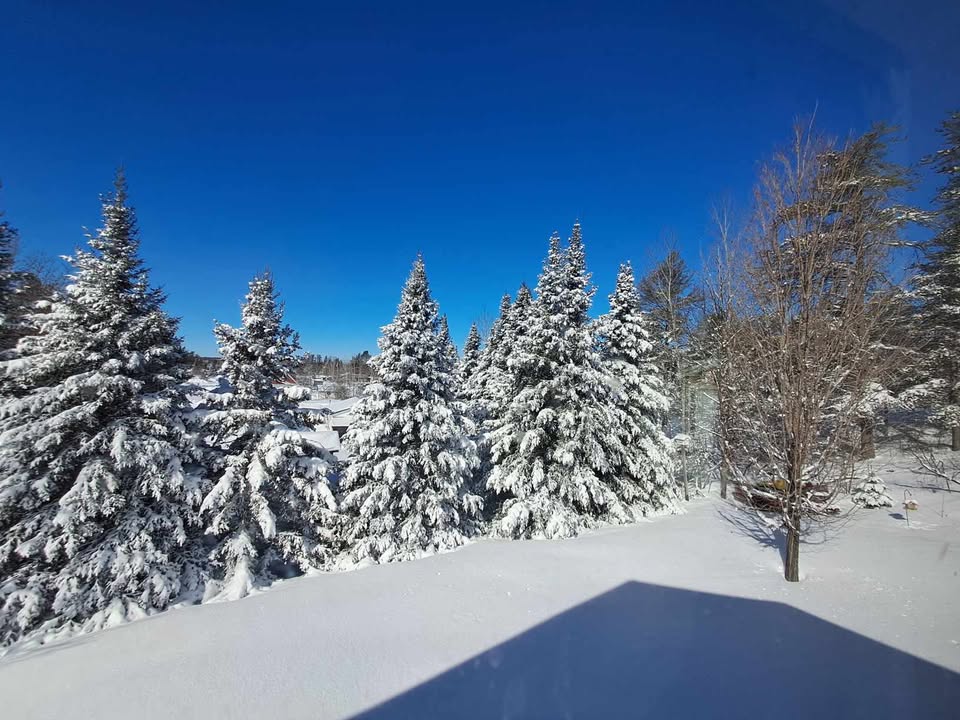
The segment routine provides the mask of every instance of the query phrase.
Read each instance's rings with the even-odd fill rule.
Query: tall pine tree
[[[466,389],[466,394],[472,403],[474,415],[480,423],[481,429],[487,429],[502,417],[513,393],[515,384],[515,373],[510,364],[510,359],[517,351],[519,340],[527,331],[528,317],[533,300],[528,287],[524,283],[517,292],[515,301],[511,304],[509,295],[503,295],[500,314],[491,331],[490,339],[481,356],[471,380]]]
[[[449,347],[441,332],[437,306],[431,297],[422,257],[418,258],[406,283],[394,322],[384,327],[379,343],[380,353],[370,361],[378,379],[367,388],[355,411],[357,418],[345,437],[345,446],[351,460],[342,483],[345,534],[351,560],[384,562],[414,557],[461,545],[481,507],[480,498],[469,492],[470,479],[478,464],[476,445],[470,437],[473,428],[454,397],[455,378],[449,360]]]
[[[510,309],[509,320],[504,331],[504,339],[500,347],[498,363],[506,377],[501,382],[498,386],[500,396],[496,398],[497,403],[498,417],[502,415],[517,389],[517,375],[519,367],[516,363],[515,358],[522,344],[522,340],[528,333],[534,307],[534,301],[529,287],[522,283],[516,294],[516,298]]]
[[[954,112],[942,125],[941,130],[947,145],[928,160],[946,179],[936,198],[939,205],[938,233],[926,243],[915,281],[916,292],[920,302],[920,318],[926,352],[920,364],[922,384],[911,393],[923,396],[936,410],[934,419],[944,427],[952,429],[952,450],[960,450],[960,112]]]
[[[494,520],[494,533],[506,537],[568,537],[599,519],[626,520],[630,514],[605,482],[614,468],[613,460],[623,450],[615,446],[618,438],[611,433],[615,419],[587,315],[592,297],[579,223],[565,252],[557,235],[551,237],[549,253],[537,285],[537,298],[530,310],[526,334],[519,339],[509,360],[515,389],[511,401],[491,431],[493,469],[486,483],[502,502]]]
[[[4,212],[0,211],[0,352],[9,349],[13,337],[10,328],[13,319],[12,315],[15,305],[16,278],[14,270],[14,263],[18,234],[16,230],[2,217]]]
[[[441,315],[439,323],[439,327],[440,343],[447,366],[447,370],[453,378],[456,386],[458,377],[457,370],[459,363],[459,357],[457,349],[451,337],[448,322],[446,315]]]
[[[337,508],[328,482],[333,458],[307,441],[298,431],[303,428],[295,409],[304,389],[282,386],[296,366],[299,343],[291,328],[283,323],[283,311],[269,273],[251,280],[239,328],[221,324],[214,328],[222,358],[222,371],[233,392],[217,397],[202,422],[207,443],[212,447],[210,464],[218,481],[203,500],[202,509],[208,532],[216,541],[210,555],[214,575],[206,596],[221,599],[235,599],[280,576],[325,564],[330,559]]]
[[[50,277],[44,278],[40,273],[25,269],[17,269],[16,257],[19,234],[7,221],[3,220],[3,212],[0,210],[0,358],[9,358],[11,352],[21,337],[36,331],[36,319],[30,317],[41,309],[37,304],[49,299],[53,294],[53,289],[49,283]],[[0,393],[7,383],[5,378],[0,378]],[[41,271],[46,270],[41,260],[35,270]]]
[[[468,386],[466,393],[473,415],[477,420],[477,441],[480,458],[480,467],[475,476],[475,484],[478,494],[489,496],[487,481],[492,469],[491,450],[492,446],[491,431],[499,425],[514,393],[519,389],[518,368],[512,361],[519,351],[521,338],[526,335],[532,309],[533,301],[529,288],[524,283],[518,291],[514,302],[510,304],[507,295],[500,317],[491,334],[491,341],[485,351],[484,364],[473,376],[474,383]],[[495,510],[495,503],[487,502],[486,507],[488,514]]]
[[[702,301],[702,294],[694,284],[694,278],[680,254],[672,248],[664,260],[656,266],[640,281],[638,289],[641,309],[646,313],[654,329],[654,353],[658,364],[664,374],[664,390],[671,404],[671,411],[663,417],[664,424],[671,426],[672,432],[690,435],[694,429],[693,417],[696,411],[692,388],[695,372],[691,355],[691,334],[694,324],[694,316]]]
[[[470,403],[472,417],[481,424],[489,417],[498,415],[503,411],[498,400],[503,396],[506,377],[505,354],[509,348],[511,301],[510,294],[504,294],[501,299],[498,318],[493,323],[486,345],[480,353],[474,370],[463,389],[463,393]]]
[[[193,445],[179,417],[182,406],[183,349],[176,335],[177,323],[162,310],[163,294],[149,285],[148,273],[139,257],[136,224],[122,173],[118,173],[114,193],[103,200],[104,226],[70,260],[74,270],[66,292],[39,321],[39,333],[20,340],[15,358],[2,364],[12,380],[13,395],[0,405],[0,641],[5,642],[39,629],[92,629],[164,608],[181,593],[187,542],[200,494]]]
[[[662,418],[669,408],[669,402],[664,394],[661,373],[653,361],[653,347],[635,283],[633,270],[628,263],[620,266],[615,291],[610,296],[610,311],[599,319],[597,326],[603,365],[614,386],[613,403],[616,421],[611,431],[620,435],[620,444],[624,452],[611,470],[608,482],[618,498],[636,514],[644,515],[650,512],[674,508],[677,502],[669,441],[662,431]]]
[[[481,338],[476,323],[472,323],[467,338],[464,344],[463,354],[458,369],[458,376],[461,388],[465,388],[470,381],[477,369],[481,354]]]

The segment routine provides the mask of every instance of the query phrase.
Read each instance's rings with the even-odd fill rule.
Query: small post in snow
[[[910,526],[909,517],[909,511],[918,509],[918,505],[912,498],[912,493],[908,490],[904,490],[904,500],[903,505],[906,522],[908,527]]]

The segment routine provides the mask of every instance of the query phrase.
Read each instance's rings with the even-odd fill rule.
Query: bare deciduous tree
[[[733,299],[734,269],[731,258],[735,253],[730,207],[724,204],[716,206],[712,212],[717,234],[717,243],[714,254],[705,265],[708,269],[704,274],[704,316],[701,342],[705,359],[705,375],[711,384],[714,393],[715,411],[713,433],[720,479],[720,494],[723,499],[727,498],[734,444],[732,429],[734,421],[736,394],[733,343],[737,340]]]
[[[891,211],[890,194],[903,185],[904,171],[885,162],[887,130],[879,128],[838,148],[799,124],[789,148],[776,154],[762,169],[755,193],[755,217],[744,237],[743,252],[726,259],[726,278],[736,285],[718,298],[732,330],[723,349],[732,372],[726,389],[734,405],[725,428],[730,473],[738,486],[737,496],[765,512],[776,513],[786,534],[785,579],[799,581],[800,536],[810,524],[829,517],[835,498],[849,487],[860,448],[853,436],[868,386],[878,378],[883,360],[880,346],[890,320],[883,301],[889,247],[901,223]]]

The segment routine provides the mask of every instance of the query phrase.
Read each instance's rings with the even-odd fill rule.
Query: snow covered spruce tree
[[[669,440],[662,431],[662,418],[669,409],[669,402],[663,392],[663,380],[652,359],[653,349],[630,264],[622,264],[619,270],[615,291],[610,296],[610,311],[599,319],[597,326],[603,366],[615,390],[612,397],[615,422],[609,431],[620,435],[620,444],[624,452],[610,472],[609,482],[616,495],[637,515],[676,507],[677,502]]]
[[[489,490],[497,494],[500,505],[493,522],[493,533],[507,537],[568,537],[599,519],[625,522],[631,515],[607,481],[624,450],[612,430],[616,417],[587,316],[592,298],[579,225],[575,225],[568,248],[564,251],[556,234],[551,238],[549,252],[536,289],[537,297],[529,312],[526,334],[519,338],[509,359],[512,385],[509,403],[501,418],[494,418],[490,436],[493,467],[487,482]]]
[[[458,376],[461,388],[465,388],[473,376],[477,368],[481,354],[481,338],[476,323],[472,323],[471,327],[464,345],[463,354],[458,369]]]
[[[9,642],[37,630],[86,631],[165,608],[181,593],[187,561],[186,547],[200,494],[195,449],[180,420],[183,349],[176,335],[177,323],[162,310],[163,294],[149,285],[147,270],[139,258],[136,224],[122,173],[118,173],[114,193],[103,200],[104,226],[70,260],[73,270],[67,289],[38,320],[38,333],[20,339],[14,359],[1,363],[13,390],[0,407],[0,642]]]
[[[936,197],[939,204],[938,233],[925,244],[915,283],[916,293],[920,302],[919,318],[925,349],[920,364],[920,383],[906,394],[935,409],[934,421],[952,432],[951,450],[960,451],[960,112],[955,112],[944,122],[941,130],[948,145],[928,160],[938,172],[946,176],[946,182]]]
[[[15,303],[16,278],[14,270],[14,260],[18,235],[17,231],[7,221],[3,220],[3,212],[0,210],[0,351],[7,350],[11,344],[9,328],[11,324],[11,316]]]
[[[448,372],[450,373],[456,387],[458,378],[457,371],[460,361],[457,349],[451,337],[447,318],[444,314],[439,321],[439,328],[440,344],[442,349]]]
[[[455,379],[446,342],[441,335],[436,303],[431,297],[422,257],[418,258],[405,285],[394,322],[384,327],[379,343],[380,353],[369,362],[377,375],[356,407],[356,420],[345,437],[345,447],[352,459],[341,484],[345,539],[349,545],[346,561],[384,562],[411,558],[461,545],[482,507],[481,499],[469,491],[471,477],[478,464],[477,448],[470,436],[474,430],[454,396]]]
[[[17,268],[16,255],[19,233],[4,218],[0,210],[0,357],[7,359],[20,338],[36,331],[35,320],[30,317],[38,310],[37,304],[50,298],[54,291],[49,282],[54,278],[50,267],[42,260],[34,259],[31,269]],[[0,377],[0,393],[6,380]]]
[[[500,415],[501,409],[499,401],[503,394],[506,368],[503,352],[508,345],[509,328],[511,307],[511,298],[509,294],[504,294],[501,299],[498,318],[494,321],[486,344],[480,353],[473,372],[462,390],[470,405],[472,418],[481,425],[488,417]]]
[[[297,431],[303,429],[296,412],[297,401],[305,395],[304,388],[277,386],[288,378],[297,363],[298,338],[283,321],[283,306],[278,302],[272,277],[264,273],[250,282],[239,328],[219,324],[214,328],[222,358],[222,371],[233,391],[216,399],[202,421],[216,483],[203,500],[202,509],[208,533],[216,542],[210,554],[213,568],[206,598],[233,599],[247,595],[254,588],[289,574],[326,564],[332,551],[337,508],[329,482],[333,457],[309,442]]]
[[[529,287],[525,284],[521,284],[510,310],[509,321],[505,328],[504,336],[500,349],[500,362],[504,369],[506,380],[500,387],[502,394],[498,399],[501,412],[510,401],[515,382],[516,369],[512,360],[516,355],[523,339],[528,333],[534,307],[534,301]]]
[[[886,486],[882,479],[874,472],[871,471],[868,477],[855,487],[852,497],[854,503],[868,509],[883,508],[893,507],[893,502],[887,492]]]
[[[501,418],[509,402],[514,382],[514,372],[510,366],[510,359],[515,352],[521,337],[527,333],[528,314],[533,301],[529,288],[523,283],[516,295],[516,300],[511,304],[509,294],[502,296],[500,315],[493,325],[488,343],[481,355],[474,372],[465,392],[472,404],[474,414],[483,429]]]

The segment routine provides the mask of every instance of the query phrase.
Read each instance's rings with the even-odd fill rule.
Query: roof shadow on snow
[[[910,718],[957,717],[960,700],[960,675],[780,603],[752,600],[629,582],[573,608],[360,715],[365,720],[404,718],[685,718],[689,717],[812,718]]]

